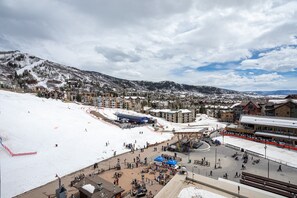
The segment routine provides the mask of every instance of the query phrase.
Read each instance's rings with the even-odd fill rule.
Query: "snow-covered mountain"
[[[273,91],[254,91],[254,93],[261,95],[267,96],[268,95],[282,95],[286,96],[288,95],[295,94],[295,95],[297,94],[297,90],[275,90]]]
[[[56,87],[65,87],[72,82],[76,82],[76,86],[80,88],[87,88],[92,90],[115,91],[119,92],[124,90],[141,91],[150,91],[171,92],[178,92],[204,94],[237,94],[240,92],[207,86],[198,86],[182,84],[169,81],[154,82],[144,81],[134,81],[116,78],[97,72],[80,70],[76,68],[63,65],[42,59],[38,57],[17,51],[7,51],[5,52],[0,52],[0,83],[8,85],[18,85],[24,88],[26,87],[30,88],[40,86],[50,89]]]

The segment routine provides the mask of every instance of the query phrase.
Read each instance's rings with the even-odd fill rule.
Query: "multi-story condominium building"
[[[292,117],[297,118],[297,99],[280,99],[278,100],[269,100],[268,102],[265,106],[265,113],[267,116],[271,116],[288,117]]]
[[[261,107],[261,106],[258,102],[250,101],[244,106],[243,107],[243,114],[252,115],[260,115],[262,114]]]
[[[234,113],[233,118],[235,122],[239,121],[241,115],[265,115],[263,106],[265,105],[261,102],[253,101],[247,101],[249,102],[245,102],[237,103],[231,106],[231,110],[232,109]]]
[[[169,101],[165,100],[167,101],[157,100],[153,100],[155,101],[151,101],[151,103],[152,107],[160,109],[164,109],[169,108]]]
[[[98,99],[98,107],[101,108],[120,108],[132,110],[139,112],[142,110],[142,103],[145,98],[143,97],[130,96],[124,97],[103,96],[99,96]]]
[[[150,115],[158,117],[161,117],[168,121],[178,123],[184,123],[193,122],[195,119],[195,115],[194,111],[191,111],[187,109],[174,110],[166,109],[154,109],[149,111]]]
[[[123,98],[119,97],[103,97],[99,96],[98,99],[98,107],[101,108],[123,108],[124,106],[124,102]]]
[[[229,111],[231,110],[227,111],[221,111],[220,120],[223,122],[233,122],[234,120],[234,115],[233,111]]]
[[[221,111],[231,110],[229,109],[232,107],[225,105],[205,105],[204,108],[205,108],[205,112],[209,117],[213,117],[217,118],[221,117],[219,115]]]

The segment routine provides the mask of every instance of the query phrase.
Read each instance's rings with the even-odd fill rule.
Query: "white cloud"
[[[103,55],[105,58],[112,62],[122,62],[126,61],[131,62],[136,62],[140,61],[140,58],[135,52],[131,51],[127,52],[123,52],[123,50],[107,47],[101,47],[97,46],[99,47],[95,47],[96,52]]]
[[[276,73],[256,75],[244,76],[239,75],[232,71],[229,71],[224,73],[216,72],[198,72],[186,73],[182,76],[176,78],[182,78],[178,80],[183,80],[187,79],[188,84],[197,84],[214,86],[227,88],[237,90],[249,91],[254,90],[262,90],[285,89],[295,89],[295,83],[297,83],[297,79],[293,78],[292,79],[288,78],[284,78],[284,77]],[[286,85],[288,81],[294,82],[294,84]]]
[[[231,84],[226,81],[214,81],[206,78],[202,81],[192,81],[188,79],[171,75],[172,71],[178,71],[185,67],[193,69],[192,76],[199,78],[194,68],[213,62],[223,62],[241,60],[251,56],[250,49],[260,49],[290,44],[296,44],[297,14],[297,2],[281,0],[253,1],[221,0],[207,1],[202,0],[198,1],[190,0],[176,1],[166,0],[162,1],[154,0],[150,1],[128,0],[117,1],[113,0],[92,0],[88,1],[72,0],[47,0],[43,1],[21,0],[17,1],[3,0],[0,3],[0,49],[6,50],[17,49],[64,64],[73,66],[83,69],[88,69],[123,78],[139,80],[151,80],[155,81],[170,80],[186,83],[200,83],[237,89],[244,89],[245,84]],[[257,64],[261,68],[276,71],[289,71],[293,69],[293,63],[296,59],[296,52],[292,49],[284,49],[279,52],[267,53],[257,61],[246,60],[240,67],[245,68],[256,68]],[[212,73],[216,76],[225,76],[225,71]],[[292,80],[278,82],[289,86]],[[243,80],[238,76],[231,76],[235,80]],[[187,74],[191,74],[189,69]]]
[[[117,76],[124,76],[126,75],[138,78],[141,77],[142,77],[142,73],[139,72],[132,69],[120,69],[122,70],[118,70],[114,72],[114,75]]]
[[[297,68],[297,48],[295,47],[283,47],[278,50],[274,50],[269,52],[259,54],[260,58],[256,59],[252,59],[244,60],[241,64],[240,68],[243,69],[261,69],[269,71],[278,71],[282,72],[293,71]]]

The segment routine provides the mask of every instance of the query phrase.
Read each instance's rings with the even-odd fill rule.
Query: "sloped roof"
[[[263,125],[268,126],[272,126],[289,128],[293,128],[297,129],[297,118],[276,117],[264,116],[256,116],[246,115],[242,115],[240,119],[241,124],[242,123],[249,124]]]
[[[180,111],[182,113],[191,113],[191,111],[187,109],[181,109],[177,110]]]
[[[232,109],[236,106],[243,104],[241,103],[237,103],[233,104],[230,108],[232,108]]]
[[[157,112],[170,113],[175,113],[179,112],[184,113],[191,113],[191,111],[187,109],[172,110],[168,109],[151,109],[150,112],[159,113]]]
[[[297,140],[297,137],[295,136],[291,136],[279,134],[272,133],[260,132],[255,132],[255,135],[259,135],[271,137],[278,137],[282,138],[289,139]]]
[[[117,185],[115,185],[112,183],[100,177],[95,175],[96,176],[88,176],[86,177],[75,185],[74,187],[75,187],[81,191],[89,197],[94,198],[100,198],[102,193],[103,193],[105,197],[112,197],[116,194],[120,193],[124,191],[124,189],[123,189]],[[82,187],[88,184],[90,184],[96,188],[94,189],[93,193],[92,193]],[[99,190],[97,186],[98,184],[102,184],[102,190]]]
[[[257,108],[261,108],[260,107],[258,103],[251,100],[245,105],[243,106],[245,107],[250,103],[254,104]]]
[[[293,100],[288,100],[290,101],[277,105],[276,105],[274,109],[276,109],[283,106],[290,104],[293,104],[297,105],[297,101],[295,102],[291,101]]]
[[[292,99],[297,99],[297,94],[292,94],[285,97],[287,99],[291,98]]]
[[[283,104],[288,102],[292,102],[297,104],[297,99],[276,99],[278,100],[273,99],[275,100],[271,100],[267,101],[270,103],[277,104]]]

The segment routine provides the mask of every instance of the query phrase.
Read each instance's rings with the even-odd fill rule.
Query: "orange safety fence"
[[[230,134],[222,132],[221,131],[221,135],[224,136],[230,136],[239,138],[248,140],[261,143],[276,146],[281,148],[285,148],[293,150],[296,150],[297,152],[297,148],[295,147],[283,144],[280,144],[276,142],[267,141],[261,140],[254,138],[243,136],[238,135],[234,134]]]
[[[33,155],[38,153],[36,152],[32,152],[18,153],[14,153],[6,146],[2,143],[1,144],[3,147],[12,157],[18,156]]]

